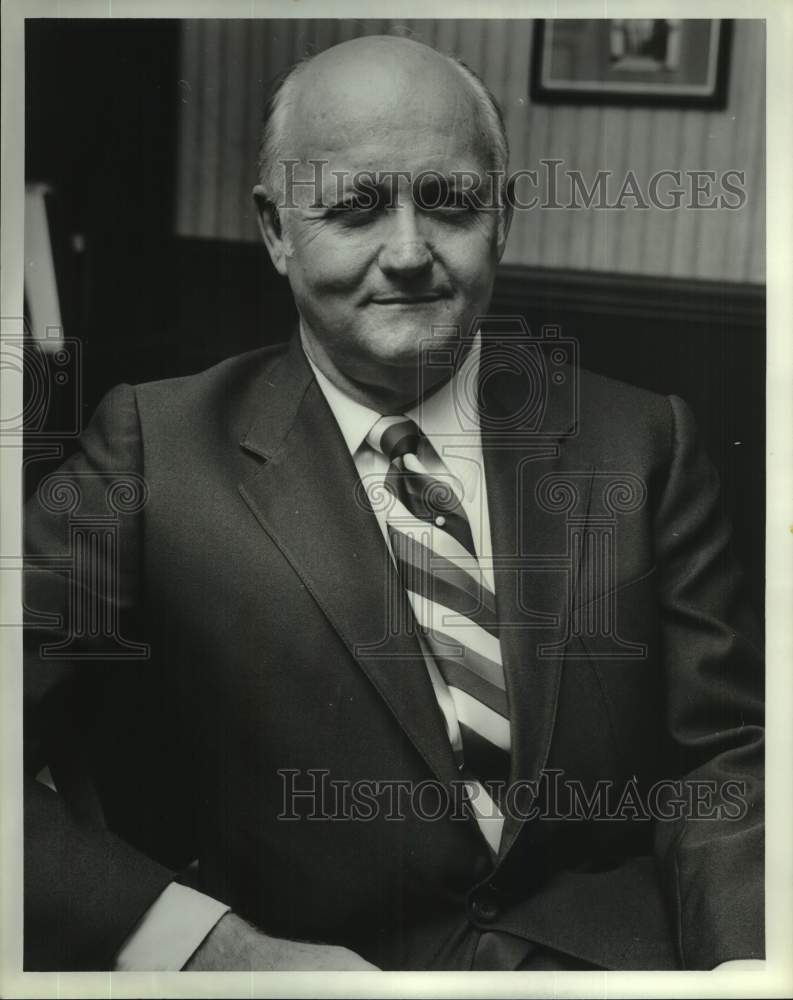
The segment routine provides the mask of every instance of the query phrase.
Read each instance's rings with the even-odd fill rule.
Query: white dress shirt
[[[424,436],[417,456],[430,474],[445,480],[458,480],[460,499],[468,519],[480,569],[490,588],[494,591],[490,524],[478,413],[470,398],[470,387],[477,384],[480,344],[477,336],[470,353],[453,377],[432,395],[403,414],[416,422]],[[197,891],[172,882],[148,910],[117,956],[116,970],[172,971],[181,969],[229,907]],[[388,467],[388,459],[368,445],[366,436],[382,415],[348,396],[328,379],[308,358],[318,383],[335,418],[362,482],[369,488],[382,489]],[[503,824],[502,814],[478,782],[466,781],[469,801],[479,826],[494,855],[498,852]],[[429,676],[446,724],[447,734],[453,747],[462,746],[455,704],[430,652],[422,645]],[[382,533],[389,545],[385,512],[377,505],[373,505]]]

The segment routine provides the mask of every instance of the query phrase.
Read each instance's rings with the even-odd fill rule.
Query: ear
[[[510,183],[509,182],[504,193],[503,204],[500,210],[498,225],[497,258],[500,262],[504,252],[513,217],[513,203],[512,192]]]
[[[283,276],[287,276],[286,255],[282,235],[282,224],[277,208],[268,197],[263,187],[257,184],[253,189],[253,196],[257,212],[257,220],[262,237],[272,261],[278,273]]]

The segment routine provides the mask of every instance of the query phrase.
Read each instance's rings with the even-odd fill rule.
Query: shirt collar
[[[475,389],[478,382],[481,336],[477,334],[468,355],[453,377],[429,397],[404,413],[415,421],[438,455],[443,455],[443,444],[453,437],[476,435],[477,444],[479,439],[479,421],[478,408],[469,402],[476,397]],[[354,457],[370,430],[383,415],[353,399],[328,379],[317,367],[306,352],[307,359],[336,420],[349,451]]]

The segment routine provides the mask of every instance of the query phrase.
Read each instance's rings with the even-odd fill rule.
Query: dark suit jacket
[[[343,943],[383,968],[438,969],[487,965],[489,949],[505,946],[514,967],[530,941],[609,969],[707,968],[729,958],[762,956],[761,673],[714,480],[684,403],[582,372],[576,411],[550,397],[532,434],[483,435],[505,673],[513,716],[513,781],[555,771],[593,795],[601,781],[645,795],[660,778],[742,782],[747,808],[719,818],[649,820],[639,807],[617,819],[566,817],[545,783],[535,801],[541,816],[507,819],[501,858],[495,869],[475,822],[445,817],[431,823],[405,809],[400,818],[284,820],[285,780],[307,788],[314,769],[337,781],[453,782],[457,775],[443,723],[405,607],[395,629],[389,594],[402,593],[375,517],[355,496],[356,468],[295,339],[291,345],[235,357],[198,376],[112,390],[83,434],[80,451],[63,467],[77,490],[64,500],[62,480],[45,483],[26,514],[31,562],[25,601],[31,617],[25,716],[27,764],[31,776],[49,762],[60,795],[32,780],[26,799],[26,968],[105,969],[136,922],[174,875],[199,858],[198,886],[274,936]],[[116,537],[103,564],[117,582],[68,588],[77,534],[91,525]],[[140,513],[107,503],[107,483],[130,474],[142,477],[149,494]],[[513,414],[526,387],[512,372],[489,381],[491,404]],[[104,614],[125,642],[148,642],[148,658],[88,627],[84,616]],[[43,656],[39,644],[65,637],[66,645]]]

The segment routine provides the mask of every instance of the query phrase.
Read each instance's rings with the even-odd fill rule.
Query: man
[[[761,678],[713,481],[684,404],[576,371],[526,338],[506,339],[484,319],[509,227],[505,137],[497,109],[479,81],[458,63],[404,38],[367,38],[339,45],[302,64],[282,83],[268,115],[256,198],[266,249],[294,292],[301,326],[288,345],[237,357],[195,377],[114,390],[104,400],[63,472],[43,485],[27,516],[31,568],[26,603],[38,620],[28,660],[26,739],[31,776],[48,766],[57,792],[34,780],[26,801],[26,964],[28,968],[349,969],[548,969],[701,968],[762,955]],[[115,563],[95,543],[93,577],[84,587],[64,570],[80,525],[107,526],[110,501]],[[116,657],[79,618],[108,606]],[[449,793],[450,809],[434,810],[421,795]],[[139,502],[118,503],[117,485],[140,490]]]

